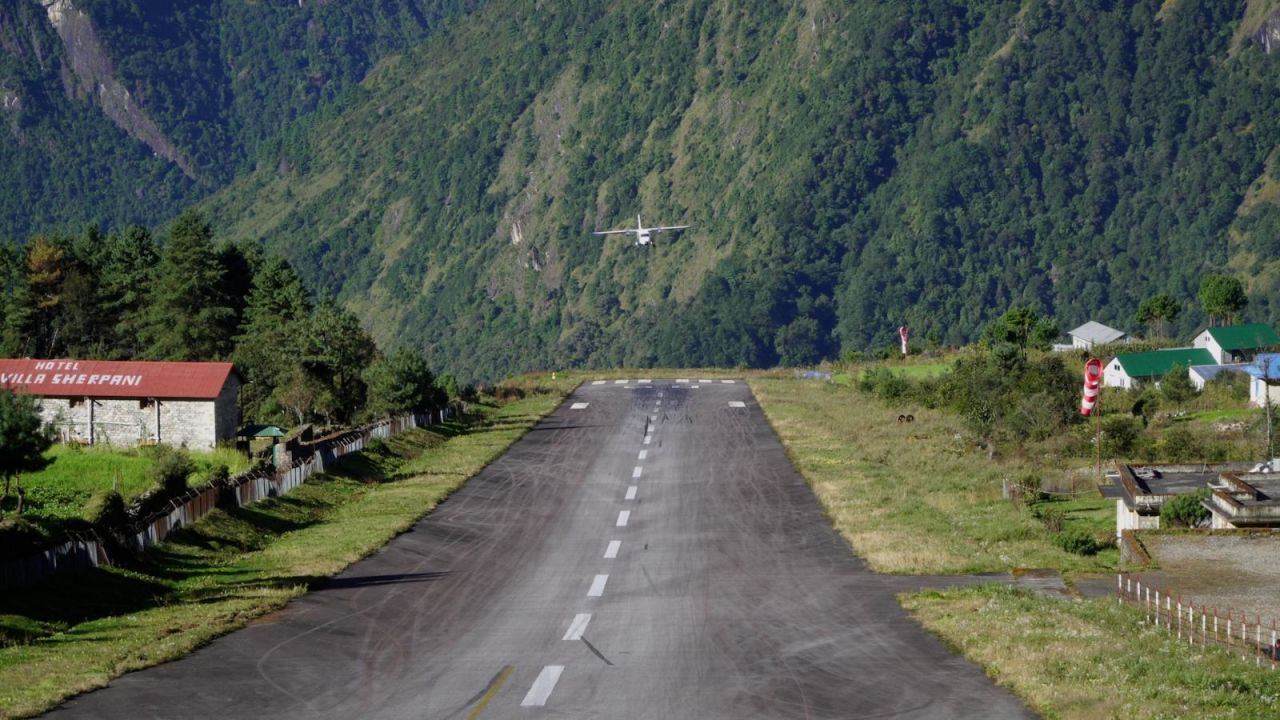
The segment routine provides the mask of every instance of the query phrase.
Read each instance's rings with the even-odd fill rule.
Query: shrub
[[[1035,517],[1041,517],[1042,510],[1035,504],[1041,502],[1045,497],[1042,491],[1041,479],[1037,475],[1029,473],[1014,480],[1013,484],[1014,492],[1026,504],[1032,507],[1032,512]]]
[[[226,482],[230,477],[229,467],[225,464],[217,464],[209,468],[205,476],[205,482],[210,484]]]
[[[1201,501],[1209,496],[1210,492],[1209,488],[1203,488],[1193,493],[1179,495],[1165,502],[1160,509],[1161,525],[1183,527],[1196,527],[1210,516],[1210,511],[1202,506]]]
[[[1192,398],[1196,393],[1195,389],[1191,382],[1187,369],[1176,363],[1163,378],[1160,383],[1161,395],[1171,403],[1180,404]]]
[[[1059,547],[1065,551],[1080,555],[1094,555],[1106,546],[1099,542],[1093,535],[1078,528],[1072,528],[1054,535],[1053,542]]]
[[[1135,418],[1119,415],[1111,415],[1103,418],[1101,422],[1102,430],[1103,453],[1110,457],[1121,457],[1129,455],[1133,450],[1141,430],[1139,423]]]
[[[875,395],[885,400],[897,400],[906,395],[909,389],[909,381],[900,375],[886,368],[880,367],[873,367],[864,371],[859,379],[858,385],[861,390]]]
[[[153,463],[148,469],[148,478],[157,489],[170,496],[180,495],[187,490],[189,477],[196,469],[187,450],[165,445],[158,445],[153,449],[154,459]]]
[[[1186,462],[1203,459],[1204,455],[1204,449],[1199,440],[1192,431],[1185,427],[1179,426],[1174,426],[1165,431],[1160,443],[1160,455],[1166,462]]]
[[[123,498],[119,492],[109,489],[103,489],[94,493],[87,502],[84,508],[83,517],[89,523],[103,527],[117,527],[122,525],[127,521],[126,508]]]

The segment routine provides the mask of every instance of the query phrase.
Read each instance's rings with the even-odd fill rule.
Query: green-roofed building
[[[1193,347],[1205,349],[1215,357],[1215,364],[1250,363],[1259,352],[1280,349],[1280,337],[1269,325],[1259,323],[1207,328],[1193,340]]]
[[[1176,366],[1188,371],[1190,367],[1217,364],[1212,354],[1204,348],[1178,348],[1144,352],[1117,354],[1106,366],[1103,378],[1104,384],[1111,387],[1132,388],[1143,382],[1157,382]]]

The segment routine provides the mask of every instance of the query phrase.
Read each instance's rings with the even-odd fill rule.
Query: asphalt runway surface
[[[55,717],[146,718],[355,718],[470,720],[481,718],[650,718],[661,720],[776,718],[1031,718],[1023,704],[914,623],[894,600],[901,590],[973,581],[885,576],[869,572],[833,530],[743,382],[590,382],[412,530],[283,610],[175,662],[128,674],[102,690],[79,696],[51,714]]]

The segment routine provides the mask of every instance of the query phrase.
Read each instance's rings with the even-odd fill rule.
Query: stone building
[[[239,420],[237,397],[241,379],[231,363],[0,359],[0,387],[39,397],[43,419],[55,427],[63,441],[122,445],[159,443],[201,449],[214,448],[220,440],[234,440]]]

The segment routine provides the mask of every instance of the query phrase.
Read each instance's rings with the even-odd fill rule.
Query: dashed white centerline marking
[[[638,460],[642,461],[646,459],[647,457],[647,450],[641,450],[638,455]]]
[[[529,691],[520,706],[544,706],[564,670],[564,666],[550,665],[543,668]]]
[[[606,384],[606,380],[597,380],[592,382],[592,385],[602,385]]]
[[[662,405],[662,401],[661,400],[657,400],[656,402],[656,406],[660,406]]]
[[[652,435],[646,435],[644,438],[643,444],[645,445],[649,445],[651,443]]]
[[[633,473],[632,477],[637,478],[641,477],[642,471],[642,467],[637,466],[633,468]]]
[[[621,540],[611,540],[608,545],[603,557],[606,559],[615,559],[619,552],[621,544]]]
[[[700,385],[693,385],[692,384],[691,389],[699,389],[700,387]]]
[[[571,404],[571,409],[576,410],[586,409],[590,403],[587,402],[579,402]]]
[[[591,614],[586,613],[582,613],[576,615],[563,638],[563,640],[577,640],[581,639],[591,619]]]
[[[678,379],[676,382],[680,384],[687,384],[691,381],[688,379]]]
[[[606,574],[600,574],[595,576],[588,592],[588,597],[598,597],[602,596],[606,584],[609,576]]]
[[[616,524],[617,527],[626,527],[629,521],[630,511],[624,510],[619,512]]]
[[[734,408],[745,408],[745,402],[741,401],[729,401],[728,406]]]
[[[635,500],[638,489],[637,486],[629,486],[624,499],[627,500]]]

